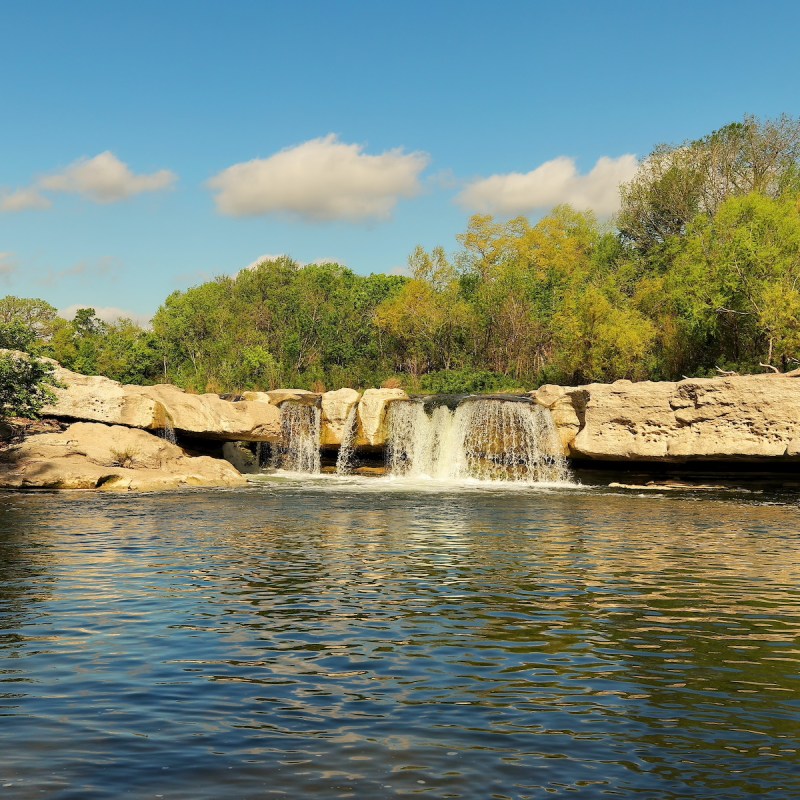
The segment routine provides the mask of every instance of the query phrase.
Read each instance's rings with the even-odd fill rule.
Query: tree
[[[727,198],[755,192],[774,199],[800,190],[800,120],[785,115],[775,120],[762,121],[747,115],[742,122],[732,123],[703,138],[677,145],[659,145],[642,164],[632,180],[621,187],[622,206],[616,221],[622,238],[640,254],[649,258],[651,266],[664,265],[661,250],[674,237],[682,236],[699,212],[711,218]]]
[[[752,367],[760,363],[786,365],[800,357],[800,213],[797,200],[790,198],[772,199],[761,194],[752,193],[742,197],[731,197],[724,201],[711,219],[701,214],[689,227],[684,245],[668,277],[667,288],[689,334],[702,339],[713,358]]]
[[[18,353],[5,351],[0,353],[0,419],[16,416],[27,417],[36,417],[44,404],[54,398],[48,387],[53,384],[53,366],[47,362]]]

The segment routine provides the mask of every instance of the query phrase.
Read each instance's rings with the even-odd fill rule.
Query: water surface
[[[127,496],[80,494],[0,495],[0,787],[3,798],[345,798],[438,797],[445,798],[736,798],[800,796],[800,544],[795,500],[766,503],[761,497],[626,496],[598,490],[458,487],[361,479],[268,482],[244,489]]]

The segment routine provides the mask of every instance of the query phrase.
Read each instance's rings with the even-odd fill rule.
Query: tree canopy
[[[168,296],[147,329],[129,320],[102,322],[92,309],[80,309],[71,322],[58,318],[54,308],[41,300],[8,297],[0,300],[0,345],[54,357],[70,369],[137,383],[171,381],[190,390],[233,393],[291,385],[303,388],[365,387],[389,382],[416,391],[498,391],[533,387],[545,382],[573,383],[619,379],[676,379],[684,375],[716,374],[717,369],[745,371],[794,368],[800,360],[800,121],[786,116],[764,121],[749,116],[697,140],[657,146],[621,191],[621,210],[614,220],[602,224],[592,214],[561,205],[537,221],[477,215],[470,218],[454,252],[418,247],[409,256],[407,275],[359,275],[337,263],[301,265],[284,256]]]

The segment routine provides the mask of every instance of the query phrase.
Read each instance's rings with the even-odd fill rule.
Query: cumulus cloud
[[[0,212],[13,213],[28,210],[41,210],[49,208],[52,204],[51,200],[42,194],[34,187],[28,187],[0,195]]]
[[[37,183],[41,188],[51,191],[81,195],[97,203],[106,204],[116,202],[141,193],[158,191],[170,188],[176,182],[176,175],[167,169],[149,174],[136,174],[110,151],[106,151],[92,158],[79,159],[62,171],[44,177]]]
[[[459,204],[470,211],[505,216],[513,216],[550,208],[566,202],[579,210],[592,210],[602,216],[612,215],[619,207],[619,185],[632,178],[639,166],[635,155],[627,154],[616,158],[600,157],[590,172],[582,175],[578,172],[574,159],[562,156],[546,162],[528,173],[512,173],[495,175],[469,183],[456,199]]]
[[[0,281],[6,284],[10,283],[12,275],[17,271],[17,265],[11,252],[0,252]]]
[[[340,220],[352,222],[388,219],[399,199],[415,196],[421,192],[420,175],[430,161],[425,153],[406,153],[401,149],[393,149],[376,156],[364,153],[362,145],[342,143],[335,134],[330,134],[283,150],[265,159],[258,159],[233,165],[210,179],[207,185],[216,192],[215,201],[219,213],[232,216],[252,216],[278,213],[313,222]]]
[[[79,309],[86,308],[94,308],[97,317],[107,323],[112,323],[121,319],[130,319],[142,326],[146,326],[150,323],[152,316],[131,311],[115,307],[99,307],[88,304],[73,304],[58,311],[58,315],[63,318],[68,320],[72,320]]]

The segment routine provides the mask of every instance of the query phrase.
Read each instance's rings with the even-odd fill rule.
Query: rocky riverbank
[[[237,486],[246,482],[241,473],[253,469],[248,443],[278,444],[282,439],[281,404],[290,401],[320,408],[320,447],[334,453],[349,430],[354,451],[379,456],[387,444],[387,407],[410,398],[401,389],[338,390],[320,394],[292,389],[246,393],[240,398],[190,394],[170,385],[128,386],[100,377],[83,376],[57,366],[56,401],[43,412],[50,423],[6,439],[0,450],[0,489],[45,489],[156,490],[189,486]],[[800,378],[792,373],[661,382],[594,384],[575,387],[543,386],[530,394],[529,401],[550,411],[564,452],[574,464],[630,466],[729,463],[750,463],[764,469],[800,462]]]

